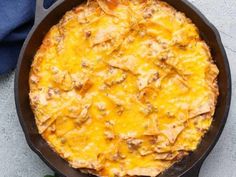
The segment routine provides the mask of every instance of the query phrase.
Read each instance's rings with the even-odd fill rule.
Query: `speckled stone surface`
[[[203,165],[200,173],[200,177],[236,177],[236,99],[236,95],[235,91],[236,87],[236,15],[236,0],[189,0],[219,29],[230,63],[232,76],[233,90],[231,109],[229,116],[229,118],[223,133],[218,143]],[[21,128],[18,119],[15,108],[14,99],[14,72],[4,76],[0,76],[0,177],[42,177],[47,174],[52,174],[52,171],[31,151],[26,142]]]

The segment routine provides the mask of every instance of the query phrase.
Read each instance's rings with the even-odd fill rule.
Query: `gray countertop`
[[[229,60],[231,68],[233,88],[233,92],[231,108],[228,121],[221,137],[216,146],[202,166],[200,177],[236,177],[236,99],[236,95],[235,91],[236,87],[236,15],[236,0],[190,0],[217,28],[220,32]],[[16,114],[13,89],[14,87],[14,72],[4,76],[0,76],[0,160],[0,177],[42,177],[47,174],[52,174],[52,171],[31,151],[26,142]]]

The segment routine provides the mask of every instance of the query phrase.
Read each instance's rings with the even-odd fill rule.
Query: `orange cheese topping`
[[[91,173],[104,177],[121,176],[156,176],[196,148],[211,124],[218,92],[216,81],[218,70],[212,60],[209,49],[205,42],[201,40],[196,26],[183,14],[178,12],[166,3],[156,0],[137,1],[91,0],[66,13],[60,22],[51,28],[34,58],[29,80],[30,88],[30,98],[39,132],[54,150],[70,163],[72,167],[86,170]]]

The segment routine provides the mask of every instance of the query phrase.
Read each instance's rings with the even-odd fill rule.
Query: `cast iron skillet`
[[[29,102],[29,86],[28,81],[30,68],[33,58],[45,35],[53,25],[58,23],[62,16],[69,10],[83,2],[83,0],[59,0],[51,7],[47,10],[43,8],[43,0],[37,0],[35,20],[35,24],[28,36],[23,46],[20,54],[16,72],[15,83],[15,101],[20,123],[23,129],[27,141],[32,150],[39,155],[39,157],[61,177],[84,177],[88,176],[70,167],[67,162],[58,156],[48,145],[38,133],[35,123],[34,118]],[[212,56],[220,71],[218,80],[220,96],[219,96],[213,123],[209,131],[203,139],[197,150],[192,153],[181,161],[160,175],[160,177],[198,177],[199,171],[203,162],[215,145],[223,129],[226,122],[230,105],[231,95],[231,79],[230,70],[226,54],[221,41],[219,33],[216,29],[195,7],[185,0],[164,0],[167,2],[178,10],[183,12],[196,24],[200,31],[201,37],[207,42],[211,49]]]

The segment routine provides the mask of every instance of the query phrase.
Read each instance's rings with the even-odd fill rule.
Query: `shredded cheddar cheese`
[[[197,27],[183,14],[177,11],[165,2],[157,0],[91,0],[66,13],[57,25],[53,26],[45,37],[41,46],[34,57],[29,80],[31,105],[39,132],[52,148],[74,168],[103,177],[142,176],[156,176],[196,149],[202,138],[210,127],[214,113],[218,92],[217,80],[218,70],[212,59],[209,48],[200,37]]]

